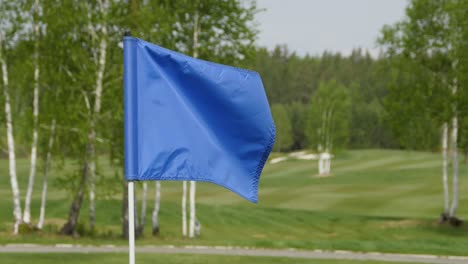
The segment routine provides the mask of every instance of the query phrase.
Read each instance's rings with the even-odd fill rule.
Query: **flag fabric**
[[[258,73],[251,71],[197,59],[172,51],[133,37],[124,37],[124,90],[125,158],[125,176],[127,181],[160,180],[180,180],[210,182],[224,187],[255,203],[258,201],[258,185],[261,172],[275,142],[275,127],[261,79]]]

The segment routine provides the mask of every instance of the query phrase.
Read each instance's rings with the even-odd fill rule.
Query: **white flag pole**
[[[128,185],[128,223],[129,245],[129,264],[135,264],[135,219],[134,214],[135,210],[134,195],[134,182],[129,180]]]
[[[134,181],[128,181],[128,227],[129,249],[129,264],[135,264],[135,208]],[[125,162],[125,172],[126,174],[131,167],[127,167],[127,152],[124,156]],[[124,98],[125,104],[127,104],[127,93],[128,91],[124,89],[125,96]],[[130,31],[125,31],[123,36],[131,36]],[[125,51],[125,43],[124,46],[124,61],[127,54]],[[125,134],[129,132],[127,130],[127,126],[125,126]],[[127,106],[125,105],[124,114],[125,116],[125,111],[127,110]],[[125,148],[127,148],[127,142],[125,142]],[[127,122],[126,118],[123,119]],[[125,69],[125,62],[124,67]],[[131,151],[131,149],[128,150]],[[130,121],[132,120],[127,120]],[[125,75],[125,71],[124,74]]]

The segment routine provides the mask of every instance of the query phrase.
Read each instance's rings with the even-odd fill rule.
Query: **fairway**
[[[182,183],[178,182],[163,182],[160,218],[161,236],[157,238],[151,236],[151,215],[154,184],[149,183],[147,224],[144,237],[137,240],[137,245],[213,245],[273,248],[332,249],[405,253],[419,253],[449,255],[465,255],[468,247],[468,227],[455,228],[437,225],[437,219],[443,207],[441,176],[440,155],[435,153],[381,150],[344,151],[334,159],[332,165],[332,176],[324,178],[316,177],[317,172],[316,161],[289,160],[276,164],[268,164],[260,180],[260,193],[258,205],[252,204],[216,185],[200,183],[197,190],[197,213],[202,225],[201,239],[191,240],[182,238],[180,203]],[[45,243],[111,244],[126,245],[126,240],[120,238],[121,194],[107,195],[101,191],[97,204],[97,224],[99,232],[76,238],[72,238],[56,235],[57,230],[64,221],[71,197],[55,182],[50,188],[45,231],[41,233],[33,232],[17,236],[12,235],[11,195],[7,177],[1,177],[0,182],[0,194],[9,199],[1,199],[0,204],[3,212],[0,216],[0,243]],[[464,194],[468,188],[468,182],[464,180],[468,172],[468,167],[461,163],[460,172],[460,184],[461,196],[459,216],[463,219],[468,219],[468,198]],[[121,186],[107,160],[103,158],[100,163],[104,174],[100,181],[115,181],[116,190],[120,191]],[[37,218],[42,174],[38,176],[35,188],[32,210],[33,218]],[[25,186],[28,167],[27,160],[20,160],[18,169],[21,189]],[[66,175],[74,163],[68,160],[63,169],[54,168],[52,179]],[[82,231],[86,233],[88,209],[85,205],[81,213]],[[0,171],[7,175],[7,160],[1,160]]]

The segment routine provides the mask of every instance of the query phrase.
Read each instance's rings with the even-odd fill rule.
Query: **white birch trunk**
[[[190,213],[189,232],[189,236],[190,238],[194,238],[195,234],[195,229],[196,213],[195,202],[196,182],[194,181],[190,181]],[[194,21],[193,42],[193,57],[198,58],[198,37],[200,29],[199,24],[199,15],[197,11],[194,16]]]
[[[34,24],[34,34],[35,38],[34,51],[34,87],[33,110],[33,139],[31,149],[30,170],[28,186],[26,195],[25,200],[25,205],[23,217],[23,222],[27,224],[31,223],[31,217],[30,210],[33,187],[36,170],[37,153],[38,131],[39,99],[39,75],[40,71],[39,66],[39,24],[36,18]],[[34,5],[35,15],[38,16],[39,8],[39,1],[35,0]]]
[[[189,232],[189,236],[190,238],[194,238],[195,234],[195,228],[196,210],[195,206],[196,186],[196,182],[194,181],[190,181],[190,217]]]
[[[319,142],[317,147],[318,157],[318,174],[319,176],[322,175],[323,162],[322,155],[321,135],[321,130],[320,127],[317,131],[317,133],[318,137],[317,137]]]
[[[319,176],[321,176],[325,175],[325,166],[324,151],[326,151],[327,145],[327,137],[326,133],[327,129],[327,109],[326,105],[322,107],[321,120],[322,120],[321,124],[321,128],[319,130],[319,134],[318,138],[319,142],[318,147],[319,157],[318,164]]]
[[[183,181],[183,185],[182,200],[182,232],[183,236],[187,236],[187,219],[186,212],[187,212],[186,208],[187,200],[187,181]]]
[[[330,171],[331,161],[331,155],[326,151],[319,154],[319,175],[321,176],[325,176],[329,175]]]
[[[318,155],[319,156],[318,161],[318,170],[319,176],[322,176],[324,173],[324,166],[323,153],[320,152]]]
[[[140,227],[143,232],[143,230],[145,225],[147,204],[147,182],[143,182],[142,199],[142,204],[141,211],[140,222],[141,226]]]
[[[21,214],[22,214],[20,202],[20,195],[17,178],[16,171],[16,166],[15,149],[13,133],[12,115],[11,110],[10,99],[8,89],[8,77],[7,66],[2,53],[2,36],[0,31],[0,61],[2,72],[2,76],[4,88],[3,90],[4,94],[5,106],[5,114],[6,124],[7,140],[9,160],[9,168],[10,182],[12,190],[13,198],[13,212],[15,220],[14,229],[14,234],[18,234],[19,229],[22,219]]]
[[[332,120],[335,101],[332,101],[326,115],[326,119],[325,148],[325,154],[324,152],[325,159],[324,164],[325,162],[324,174],[326,175],[330,175],[331,171],[331,155],[330,153],[332,149],[333,142],[332,138],[333,134],[333,124]]]
[[[323,113],[321,113],[322,117],[322,121],[320,137],[319,139],[320,141],[321,149],[319,150],[321,154],[326,148],[326,139],[325,141],[326,135],[326,110],[324,109],[322,109]]]
[[[330,171],[331,165],[331,155],[327,152],[323,155],[325,155],[325,159],[324,163],[325,163],[324,173],[325,175],[329,175],[331,170]]]
[[[323,174],[327,176],[330,174],[330,154],[329,154],[331,146],[331,129],[332,105],[328,110],[326,114],[326,121],[325,140],[325,153],[323,153],[324,158],[324,162]]]
[[[329,113],[328,109],[326,109],[323,114],[324,118],[323,133],[323,138],[324,152],[321,153],[322,165],[322,169],[321,176],[325,176],[328,175],[327,169],[328,163],[327,155],[329,147],[329,138],[328,140],[329,134]]]
[[[452,120],[451,147],[452,155],[452,170],[453,176],[452,185],[453,183],[452,192],[452,203],[449,216],[450,218],[454,218],[456,214],[457,208],[458,210],[459,194],[458,159],[458,146],[457,142],[458,138],[458,114],[457,103],[453,101],[452,106],[453,115]],[[455,77],[451,91],[454,98],[457,95],[458,81]],[[451,67],[456,68],[458,61],[455,61]]]
[[[443,175],[442,181],[443,179],[444,197],[444,213],[447,217],[449,214],[449,197],[448,176],[447,159],[448,137],[448,126],[447,122],[444,122],[442,130],[442,147],[443,169]]]
[[[90,203],[89,207],[90,213],[89,211],[90,221],[90,230],[94,229],[95,223],[95,181],[96,165],[95,161],[96,157],[95,150],[95,140],[96,134],[94,121],[92,125],[91,131],[88,137],[90,142],[89,143],[88,149],[89,153],[89,164],[90,186],[89,195]]]
[[[57,120],[53,119],[51,125],[51,130],[49,139],[47,157],[46,156],[45,172],[43,182],[43,187],[41,199],[40,215],[39,220],[37,227],[37,228],[41,230],[43,228],[45,216],[46,199],[48,184],[48,177],[51,159],[51,154],[53,146],[54,140],[56,121]]]
[[[318,131],[318,142],[319,140],[318,149],[318,153],[319,157],[318,162],[318,172],[319,176],[322,176],[324,173],[324,168],[323,151],[323,147],[325,147],[321,144],[324,143],[325,122],[325,117],[324,113],[321,113],[322,120],[321,124],[321,128]]]
[[[154,209],[152,215],[152,229],[153,235],[158,235],[159,233],[159,216],[160,204],[161,190],[160,181],[156,181],[155,186],[155,200]]]
[[[92,114],[91,121],[91,130],[89,136],[89,148],[90,162],[89,166],[90,172],[90,226],[93,230],[95,223],[95,192],[96,170],[96,152],[95,148],[96,140],[96,119],[100,112],[101,106],[101,101],[103,86],[103,78],[105,70],[106,64],[107,40],[107,26],[105,20],[101,26],[101,36],[99,46],[99,54],[97,74],[95,92],[95,99],[94,110]],[[104,18],[107,16],[108,1],[99,1],[100,10]]]
[[[452,150],[453,182],[453,189],[452,191],[453,195],[452,200],[452,204],[450,210],[450,217],[455,217],[456,212],[458,208],[459,192],[459,188],[458,165],[458,147],[457,143],[458,135],[458,118],[456,113],[455,111],[455,115],[452,119],[452,123],[451,146]]]

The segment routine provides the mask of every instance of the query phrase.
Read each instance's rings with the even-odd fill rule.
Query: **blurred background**
[[[126,185],[123,179],[123,60],[122,40],[125,30],[134,36],[194,57],[258,71],[262,78],[277,129],[276,143],[260,180],[258,205],[251,204],[220,187],[206,183],[197,183],[195,219],[189,219],[189,200],[181,182],[137,182],[137,245],[193,245],[369,251],[447,255],[465,255],[468,244],[468,229],[462,222],[468,218],[467,176],[468,172],[468,0],[355,0],[351,1],[207,0],[98,0],[94,1],[62,0],[0,0],[0,107],[0,195],[0,244],[54,244],[126,245],[128,217]],[[102,254],[78,258],[72,254],[45,255],[0,254],[1,263],[73,261],[125,263],[126,257]],[[285,262],[289,260],[175,255],[161,257],[161,261],[200,263]],[[151,262],[151,256],[141,255],[141,262]],[[194,230],[187,227],[189,221],[195,221]]]

